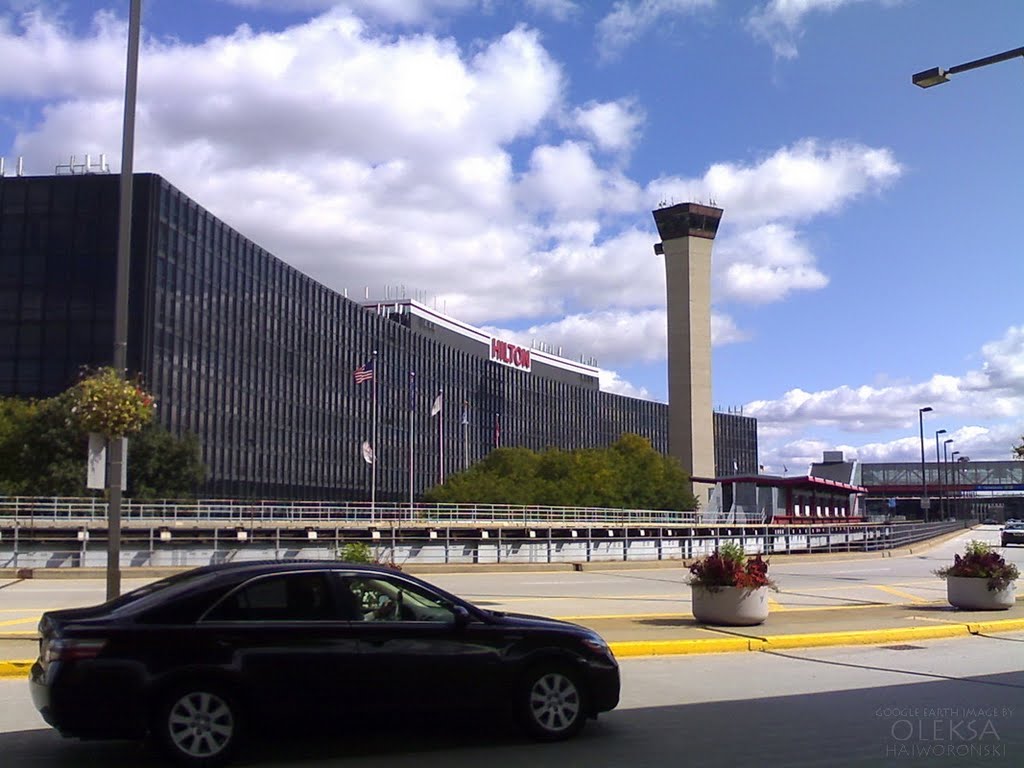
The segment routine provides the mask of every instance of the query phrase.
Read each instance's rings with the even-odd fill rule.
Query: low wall
[[[315,539],[304,529],[263,527],[257,530],[195,530],[163,535],[160,529],[129,531],[121,541],[121,568],[185,568],[239,560],[286,559],[339,559],[346,543],[368,544],[377,560],[405,565],[478,564],[552,564],[686,560],[709,554],[724,542],[738,542],[748,554],[792,554],[818,552],[851,552],[893,549],[965,528],[962,522],[807,526],[751,526],[664,528],[599,527],[571,529],[446,528],[442,530],[352,529],[317,532]],[[107,564],[107,545],[102,531],[73,542],[74,531],[47,531],[36,528],[0,538],[0,569],[102,568]]]

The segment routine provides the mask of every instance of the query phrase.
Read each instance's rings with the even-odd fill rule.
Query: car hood
[[[527,614],[500,612],[502,611],[489,611],[490,615],[499,622],[506,625],[523,628],[544,629],[551,629],[563,631],[570,631],[583,635],[591,635],[591,630],[574,623],[551,618]]]

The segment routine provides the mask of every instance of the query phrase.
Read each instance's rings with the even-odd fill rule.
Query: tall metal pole
[[[944,467],[944,483],[948,488],[949,480],[949,466],[947,449],[949,444],[955,442],[954,440],[950,438],[944,441],[943,447]],[[948,490],[947,488],[944,511],[948,516],[949,509]]]
[[[371,521],[376,521],[376,508],[375,504],[376,494],[376,480],[377,464],[379,457],[379,450],[377,442],[377,428],[378,420],[377,416],[378,406],[378,380],[380,376],[380,371],[377,364],[377,350],[373,350],[373,384],[372,407],[372,448],[371,453],[372,457],[371,468]]]
[[[439,464],[439,484],[444,484],[444,444],[443,421],[444,417],[443,396],[443,389],[441,389],[438,396],[441,400],[442,408],[438,415]]]
[[[923,414],[934,410],[929,406],[919,408],[920,448],[921,446],[921,467],[922,493],[921,504],[924,522],[928,523],[929,501],[927,491],[926,471],[924,450]]]
[[[941,516],[942,496],[942,487],[943,485],[942,478],[940,452],[939,435],[948,433],[946,429],[936,430],[935,437],[935,445],[936,459],[937,477],[936,488],[938,495],[940,510],[940,514]]]
[[[468,409],[469,405],[468,401],[463,401],[462,421],[463,433],[464,465],[464,470],[468,470],[469,466],[469,447],[468,432],[469,422]]]
[[[410,521],[413,517],[414,497],[414,420],[416,387],[415,372],[410,372],[409,387],[409,513]]]
[[[121,159],[118,242],[116,274],[113,367],[119,376],[125,376],[127,363],[127,329],[133,183],[133,159],[141,10],[141,0],[131,0],[129,22]],[[121,549],[121,509],[122,495],[121,482],[125,441],[118,437],[108,440],[110,463],[107,479],[108,505],[108,533],[106,587],[107,600],[120,596],[121,588],[120,557]]]
[[[952,513],[950,516],[955,520],[959,499],[959,472],[956,462],[956,458],[960,451],[951,451],[949,454],[950,467],[949,468],[949,475],[951,482],[949,482],[949,506]]]

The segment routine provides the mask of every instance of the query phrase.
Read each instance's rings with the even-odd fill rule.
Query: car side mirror
[[[469,612],[464,606],[456,605],[451,609],[455,619],[455,625],[458,627],[462,627],[470,623],[472,617]]]

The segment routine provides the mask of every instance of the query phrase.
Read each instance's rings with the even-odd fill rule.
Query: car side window
[[[258,577],[228,595],[206,614],[204,621],[327,621],[340,619],[325,574],[319,572],[301,572]]]
[[[450,605],[441,597],[407,582],[381,577],[347,577],[341,591],[349,590],[355,597],[354,604],[358,606],[354,620],[373,621],[398,621],[455,623],[455,615]]]

